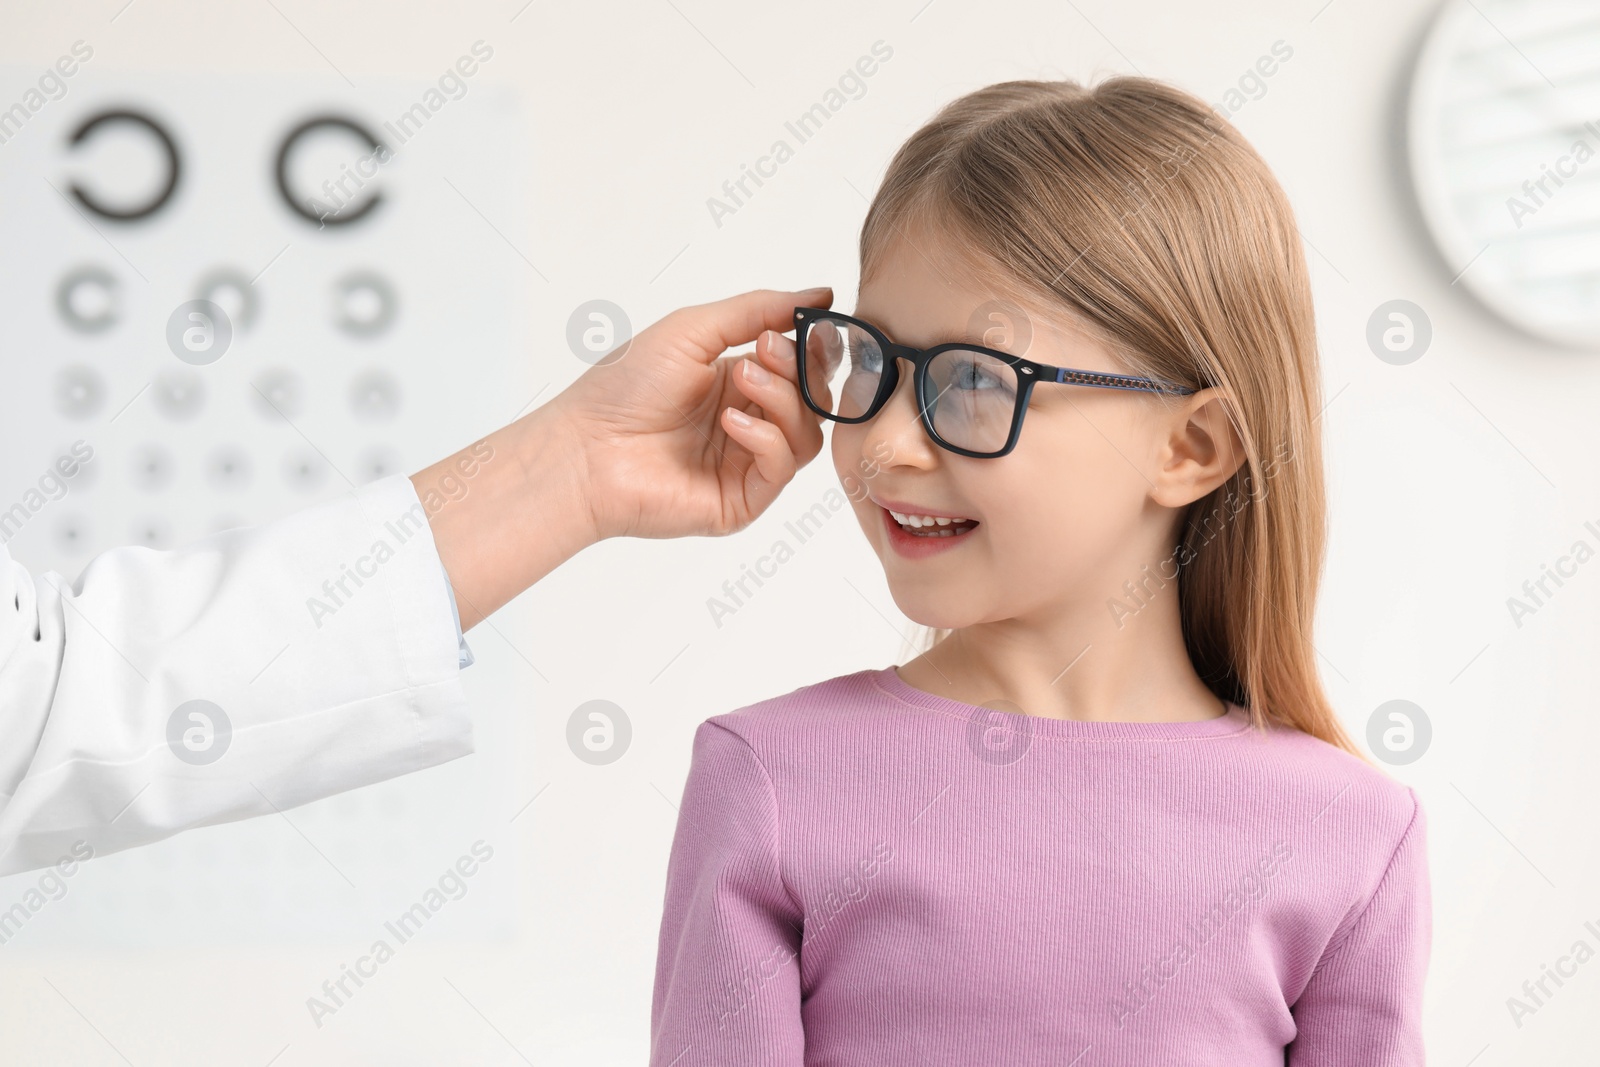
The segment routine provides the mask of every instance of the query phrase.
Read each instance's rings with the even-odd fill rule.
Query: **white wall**
[[[855,287],[855,239],[870,193],[895,146],[946,99],[994,80],[1134,71],[1171,80],[1214,102],[1280,38],[1294,55],[1234,119],[1275,169],[1296,207],[1314,273],[1324,360],[1334,532],[1316,638],[1328,687],[1356,737],[1378,703],[1402,696],[1426,708],[1435,731],[1428,755],[1391,773],[1419,789],[1429,812],[1435,931],[1426,1009],[1430,1053],[1437,1064],[1593,1063],[1600,965],[1583,968],[1544,1009],[1515,1027],[1504,1002],[1600,920],[1600,853],[1592,788],[1600,736],[1593,714],[1600,573],[1580,572],[1545,609],[1515,628],[1504,601],[1600,518],[1591,429],[1600,388],[1596,359],[1525,339],[1474,304],[1430,247],[1405,179],[1401,119],[1407,77],[1432,1],[1037,2],[762,5],[683,0],[594,5],[524,2],[374,5],[146,0],[24,6],[11,0],[0,11],[0,61],[42,67],[80,38],[94,42],[96,70],[291,71],[337,100],[347,78],[432,78],[479,37],[497,50],[483,77],[521,89],[531,162],[527,253],[548,283],[508,258],[522,285],[530,361],[554,391],[584,369],[562,341],[571,309],[597,295],[618,302],[640,327],[672,308],[752,288],[833,284],[846,307]],[[712,626],[704,602],[835,481],[825,450],[758,524],[732,539],[605,543],[583,554],[495,620],[471,634],[484,725],[517,755],[520,796],[506,798],[505,818],[546,785],[525,815],[498,825],[520,886],[516,937],[494,942],[420,937],[319,1030],[304,1001],[368,939],[263,942],[249,932],[182,949],[5,946],[0,957],[0,1063],[639,1063],[646,1056],[651,976],[665,862],[694,726],[704,718],[819,679],[907,658],[903,637],[869,609],[826,615],[821,594],[854,601],[847,579],[899,622],[875,561],[848,515],[829,527],[723,628]],[[881,38],[894,50],[867,88],[735,215],[716,227],[704,203]],[[563,741],[567,713],[597,696],[619,702],[634,719],[634,749],[611,767],[578,762]],[[1436,330],[1431,351],[1407,367],[1378,361],[1363,340],[1372,309],[1399,296],[1424,306]],[[486,409],[477,423],[458,421],[460,444],[507,414]],[[511,678],[518,701],[489,700],[495,678]],[[116,885],[87,882],[73,892],[115,893]]]

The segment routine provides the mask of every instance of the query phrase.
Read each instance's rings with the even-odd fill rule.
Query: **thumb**
[[[823,286],[800,291],[754,290],[721,300],[682,308],[673,318],[681,317],[684,338],[692,343],[707,362],[713,361],[729,348],[750,343],[768,329],[781,333],[793,328],[793,313],[796,306],[830,307],[833,299],[832,287]]]

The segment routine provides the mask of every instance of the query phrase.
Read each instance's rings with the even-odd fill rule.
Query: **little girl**
[[[1420,1012],[1431,930],[1424,818],[1415,793],[1372,767],[1347,736],[1319,683],[1312,620],[1325,537],[1318,364],[1310,287],[1291,206],[1264,162],[1232,126],[1192,96],[1154,80],[1117,76],[1097,86],[1020,80],[990,86],[948,104],[897,152],[861,230],[859,300],[851,314],[797,308],[795,380],[810,408],[833,421],[832,456],[900,611],[940,632],[913,661],[833,678],[708,720],[698,728],[669,866],[653,1000],[652,1065],[1181,1065],[1362,1067],[1423,1064]]]

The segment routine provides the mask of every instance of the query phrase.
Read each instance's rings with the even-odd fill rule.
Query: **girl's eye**
[[[958,365],[954,377],[954,385],[958,388],[975,390],[999,388],[1003,382],[986,368],[973,359],[962,359]]]
[[[876,373],[881,369],[882,354],[877,345],[869,341],[857,342],[851,346],[851,367],[859,372]]]

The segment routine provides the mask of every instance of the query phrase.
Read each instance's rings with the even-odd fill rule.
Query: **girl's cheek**
[[[872,489],[872,481],[881,467],[862,453],[859,441],[850,439],[859,435],[859,429],[842,425],[834,427],[831,452],[836,473],[843,491],[858,515],[865,518],[866,513],[876,507],[869,499]]]
[[[831,433],[830,454],[836,473],[841,483],[848,490],[851,484],[850,479],[854,469],[854,464],[849,461],[841,425],[835,424]]]
[[[870,471],[876,469],[868,465],[861,451],[860,427],[835,423],[832,431],[831,454],[836,472],[842,484],[854,499],[865,494],[863,469]]]

